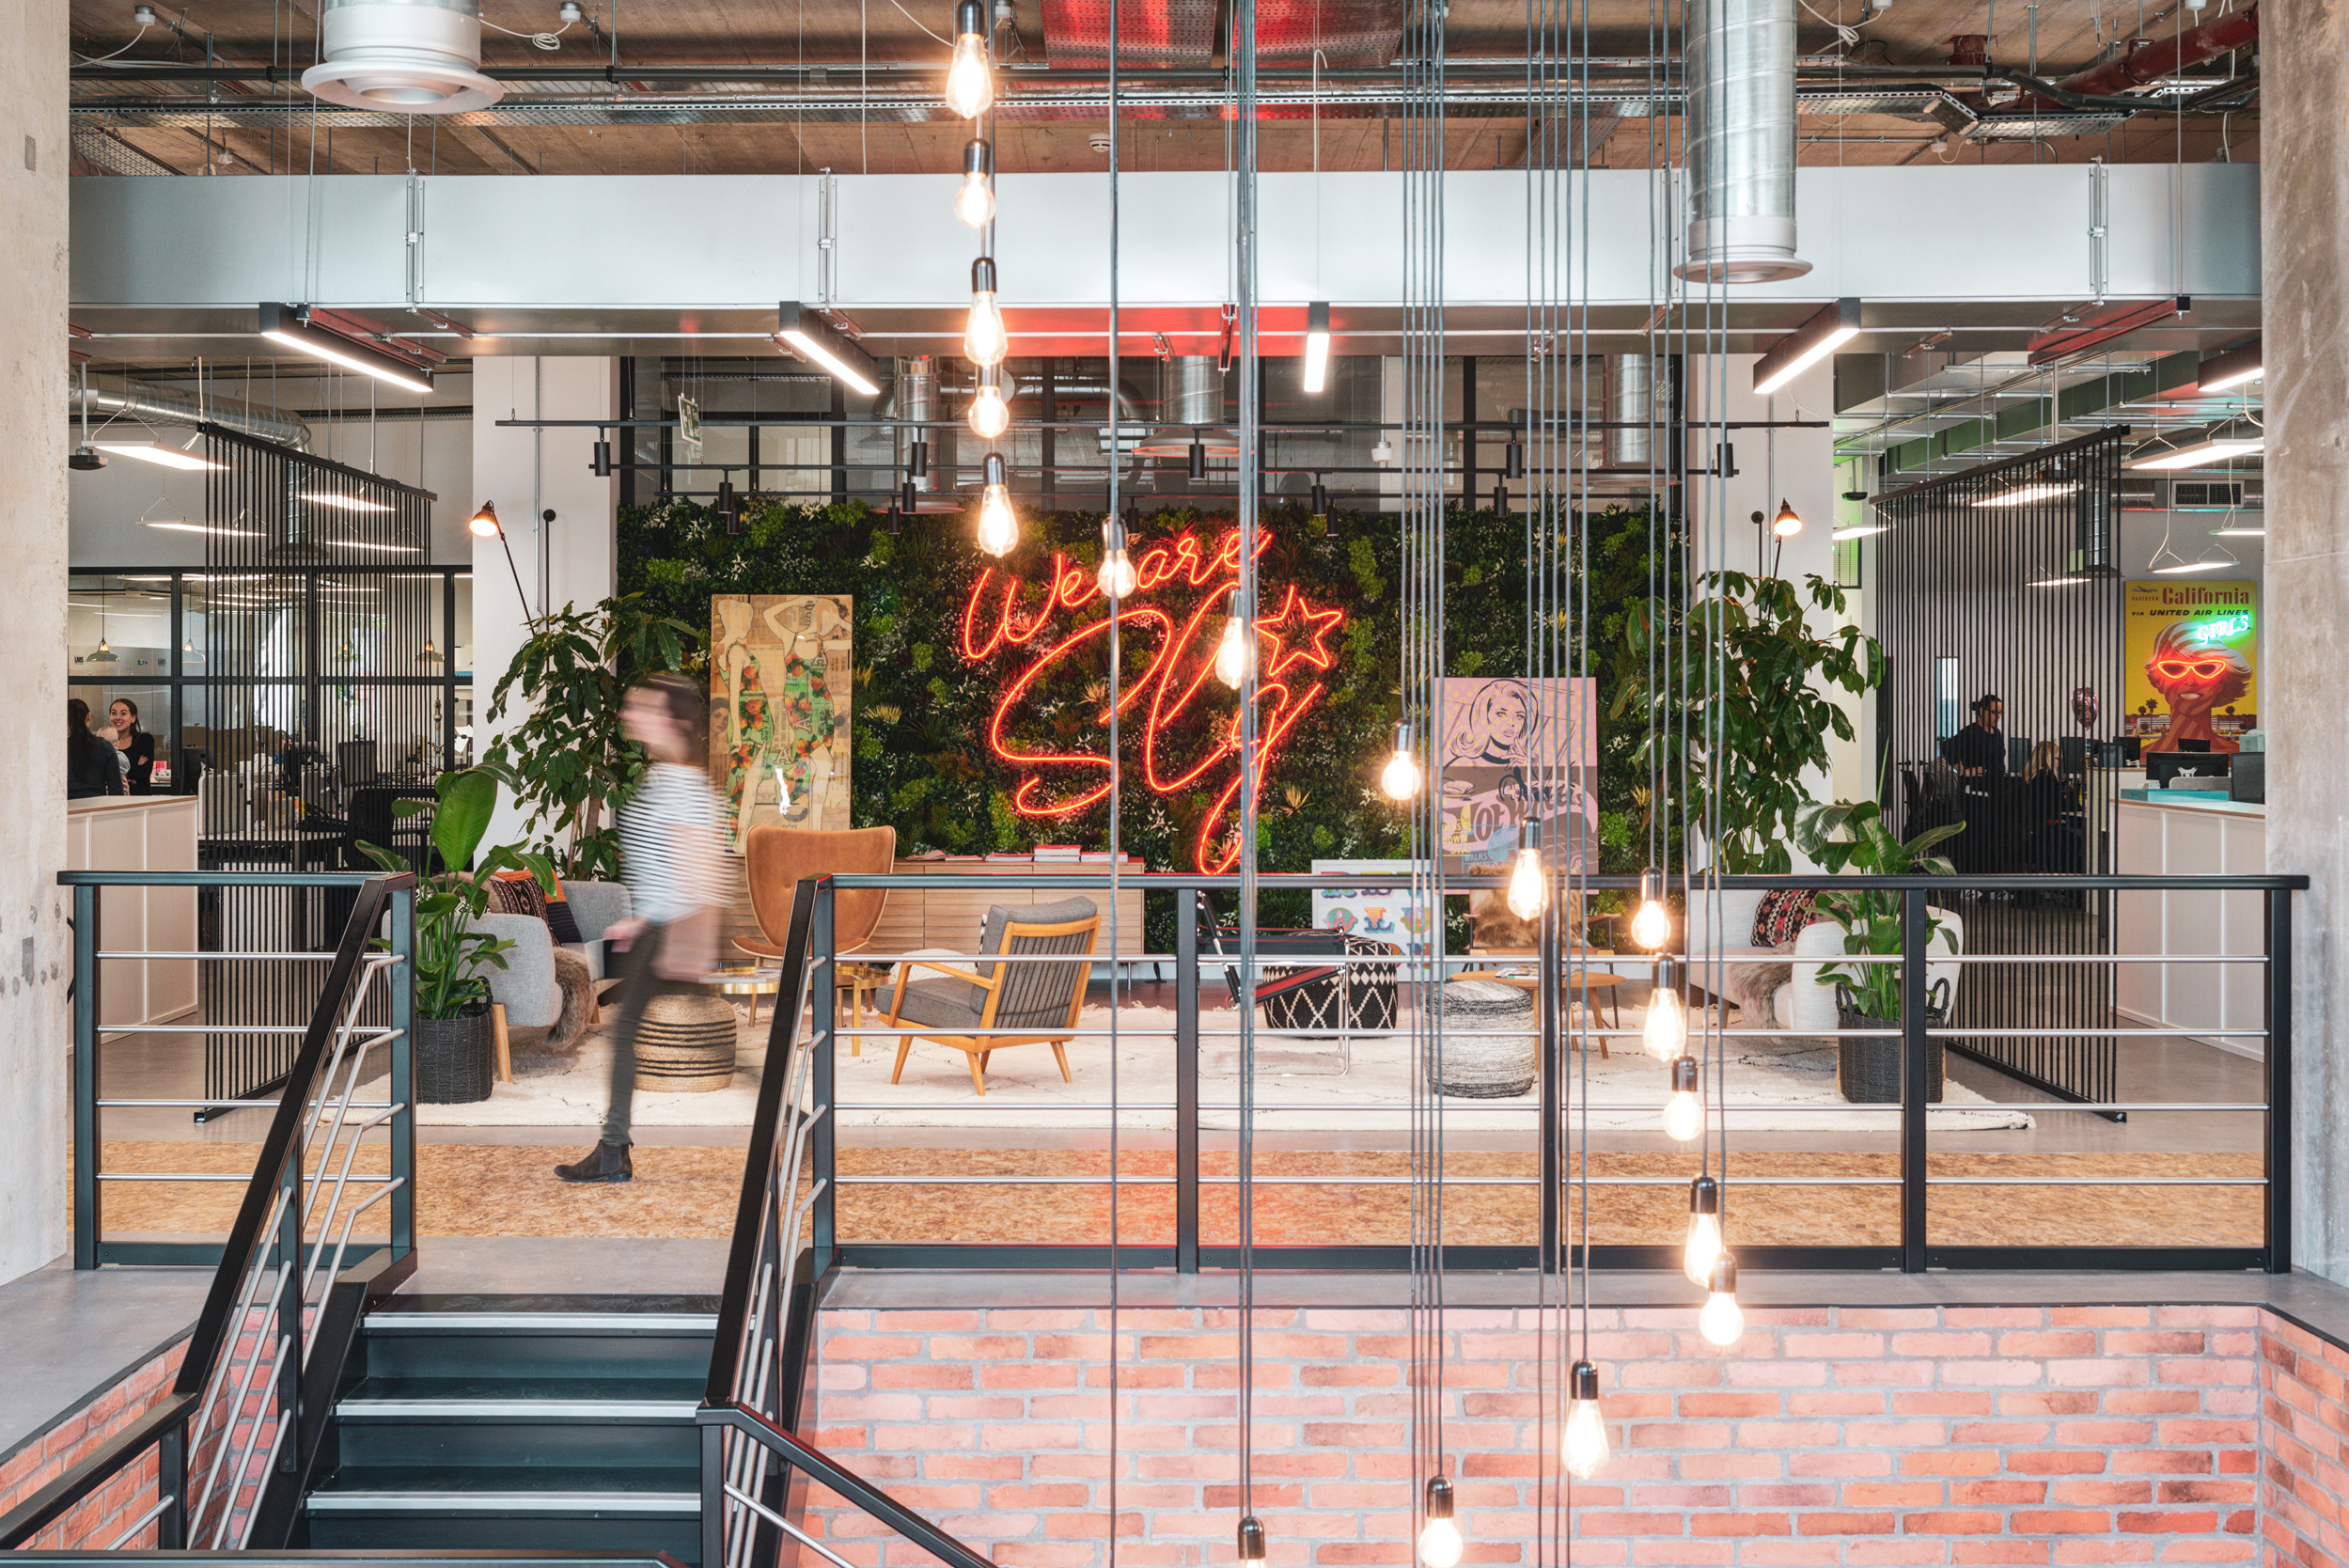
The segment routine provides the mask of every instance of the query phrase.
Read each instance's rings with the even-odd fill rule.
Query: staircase
[[[691,1565],[700,1558],[700,1457],[694,1415],[709,1369],[716,1304],[704,1298],[420,1296],[393,1298],[368,1315],[342,1380],[294,1544],[332,1549],[663,1551]]]

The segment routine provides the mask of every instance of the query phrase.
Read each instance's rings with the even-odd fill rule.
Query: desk
[[[1090,894],[1005,886],[1006,878],[1053,874],[1106,874],[1109,867],[1100,864],[976,862],[897,859],[894,874],[968,877],[966,889],[892,889],[867,951],[905,954],[932,948],[963,953],[977,952],[985,911],[994,904],[1019,909]],[[1143,930],[1143,897],[1139,887],[1121,889],[1118,902],[1117,953],[1133,956],[1147,951]],[[1138,875],[1144,869],[1139,856],[1126,856],[1120,874]],[[1104,908],[1097,953],[1109,951],[1108,915]]]

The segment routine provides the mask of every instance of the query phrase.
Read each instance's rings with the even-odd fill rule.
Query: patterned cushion
[[[585,941],[561,882],[557,877],[553,893],[545,894],[545,917],[554,940],[557,945],[581,943]]]
[[[493,875],[485,884],[489,896],[488,909],[493,913],[528,916],[542,920],[547,919],[547,899],[536,878],[527,873],[499,872]]]
[[[1752,947],[1775,949],[1792,942],[1802,930],[1821,917],[1815,911],[1815,893],[1811,890],[1774,890],[1763,893],[1757,907],[1751,936]]]
[[[1257,992],[1268,1027],[1310,1032],[1317,1037],[1335,1037],[1352,1030],[1387,1030],[1396,1027],[1398,1010],[1396,965],[1354,964],[1342,966],[1268,965],[1262,972],[1264,979]],[[1341,937],[1342,950],[1349,957],[1401,954],[1393,944],[1349,934]]]

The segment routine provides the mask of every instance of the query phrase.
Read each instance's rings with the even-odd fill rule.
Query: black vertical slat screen
[[[2112,429],[1881,494],[1873,504],[1888,531],[1874,537],[1875,630],[1890,662],[1877,711],[1885,807],[1904,838],[1938,824],[1964,821],[1966,831],[1944,847],[1963,874],[2107,870],[2111,797],[2101,763],[2121,725],[2122,581],[2117,552],[2117,496],[2126,429]],[[1996,1032],[1953,1039],[1949,1043],[2020,1079],[2070,1099],[2115,1098],[2116,1041],[2063,1034],[2064,1029],[2114,1027],[2112,966],[2091,960],[2077,964],[1966,964],[1950,1026]],[[1954,904],[1970,954],[2110,953],[2110,925],[2105,895],[2021,893],[1966,896]],[[1968,787],[1943,756],[1950,736],[1974,720],[1972,702],[1988,692],[2003,698],[2011,776],[2001,792]],[[2055,785],[2024,780],[2042,743],[2055,743]],[[2085,687],[2099,708],[2086,726],[2076,717],[2073,695]]]

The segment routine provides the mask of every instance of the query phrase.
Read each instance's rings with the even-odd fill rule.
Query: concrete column
[[[2337,1031],[2349,1020],[2349,964],[2333,932],[2349,849],[2349,745],[2341,721],[2349,695],[2349,369],[2342,361],[2342,321],[2349,313],[2349,200],[2343,196],[2349,137],[2340,109],[2349,86],[2349,12],[2337,6],[2279,6],[2263,11],[2261,175],[2265,376],[2267,557],[2263,721],[2271,749],[2267,795],[2269,869],[2310,875],[2313,886],[2295,910],[2293,1090],[2294,1262],[2337,1280],[2349,1281],[2349,1054]]]
[[[605,357],[484,357],[473,362],[473,494],[464,514],[483,501],[494,502],[513,561],[496,537],[473,540],[473,647],[477,753],[525,716],[515,708],[494,724],[488,717],[493,690],[527,635],[530,618],[572,606],[585,610],[614,593],[617,477],[598,479],[590,472],[595,429],[571,426],[539,430],[498,424],[499,420],[609,418],[618,409],[618,360]],[[523,844],[524,816],[505,802],[484,844]]]
[[[0,775],[0,1281],[42,1265],[67,1247],[65,1178],[70,1123],[66,996],[72,964],[64,897],[55,879],[64,861],[64,739],[67,498],[67,121],[68,10],[60,5],[10,7],[0,25],[0,274],[10,279],[10,306],[0,317],[0,422],[12,448],[0,489],[0,627],[6,627],[11,678],[0,684],[0,733],[9,737],[9,765]]]

